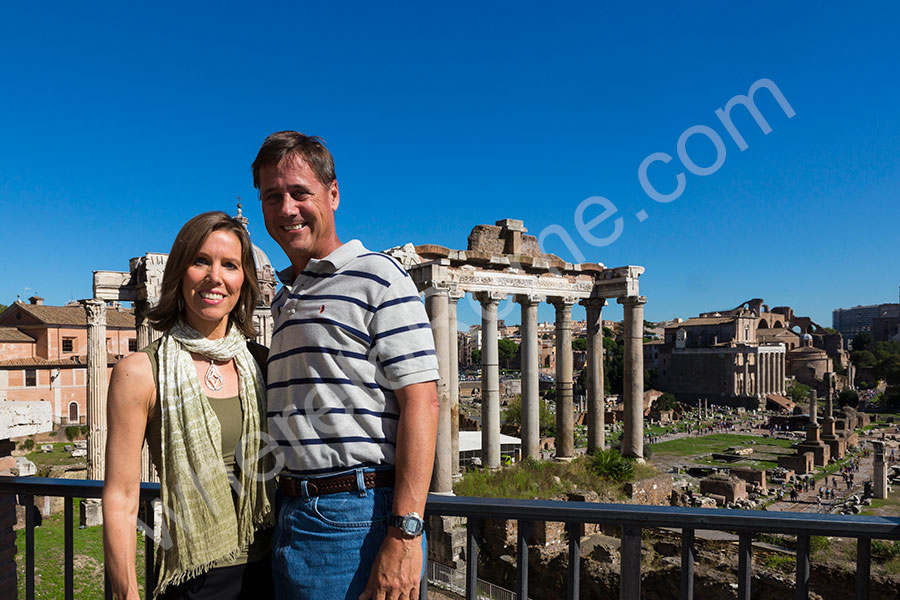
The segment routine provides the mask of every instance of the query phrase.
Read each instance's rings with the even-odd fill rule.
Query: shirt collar
[[[337,271],[358,256],[366,251],[365,248],[358,239],[353,239],[343,244],[325,257],[320,259],[310,259],[304,271],[322,272],[325,268],[326,263],[331,266],[333,271]],[[276,274],[279,280],[286,285],[291,285],[295,278],[293,266],[289,266]]]

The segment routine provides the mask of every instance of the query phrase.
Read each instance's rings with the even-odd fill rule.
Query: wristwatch
[[[389,519],[389,525],[396,527],[407,537],[418,537],[423,533],[425,523],[421,516],[414,511],[405,515],[392,515]]]

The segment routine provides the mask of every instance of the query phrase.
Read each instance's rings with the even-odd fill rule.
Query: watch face
[[[411,514],[403,517],[401,530],[407,535],[414,536],[420,535],[424,529],[424,521],[417,514]]]

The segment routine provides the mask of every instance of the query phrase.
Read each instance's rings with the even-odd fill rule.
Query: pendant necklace
[[[217,391],[221,389],[223,385],[223,379],[221,374],[215,365],[213,359],[210,359],[210,365],[205,375],[205,383],[207,388],[213,391]]]

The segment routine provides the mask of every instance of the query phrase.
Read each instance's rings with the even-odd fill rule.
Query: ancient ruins
[[[453,474],[458,472],[458,411],[457,302],[469,292],[481,303],[483,344],[482,365],[482,462],[488,470],[500,467],[500,410],[497,317],[497,304],[509,295],[521,306],[522,332],[522,457],[539,456],[537,307],[542,301],[552,304],[556,311],[556,409],[557,429],[556,452],[558,460],[571,460],[575,455],[571,307],[577,301],[587,309],[588,450],[604,448],[602,309],[611,297],[624,306],[626,356],[624,396],[625,408],[622,453],[639,458],[643,457],[643,306],[646,300],[639,293],[638,279],[644,270],[640,265],[609,268],[597,263],[573,264],[541,251],[536,237],[528,235],[522,221],[507,218],[492,225],[477,225],[471,232],[466,250],[454,250],[437,245],[406,246],[387,251],[401,261],[425,296],[440,368],[439,396],[441,408],[432,492],[451,493]]]

